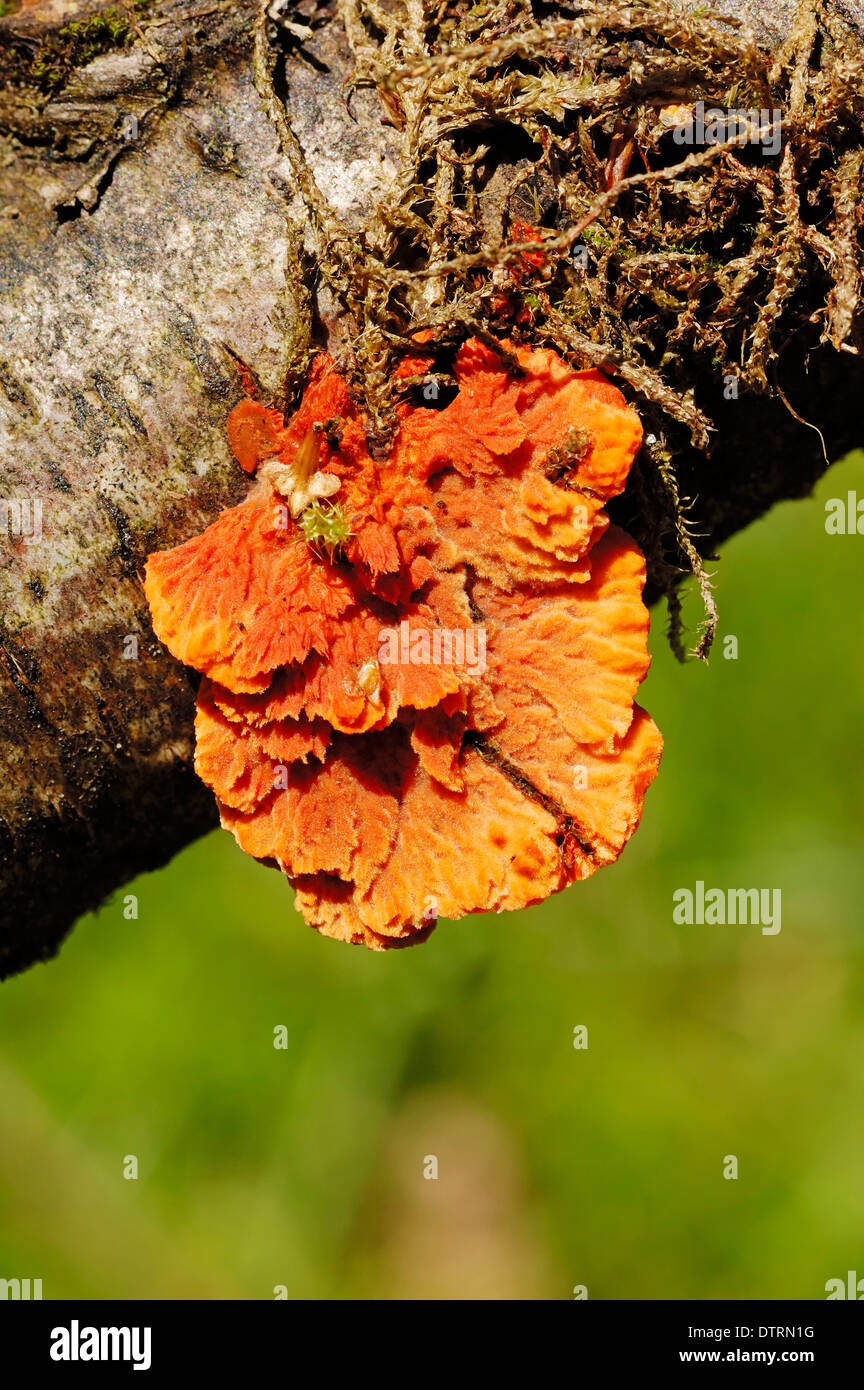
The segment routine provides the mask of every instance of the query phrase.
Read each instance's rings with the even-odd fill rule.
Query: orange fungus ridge
[[[328,355],[317,357],[300,407],[286,425],[280,413],[248,398],[231,411],[227,434],[240,465],[256,477],[246,501],[222,514],[204,533],[148,560],[145,588],[156,633],[173,654],[202,674],[196,723],[196,770],[217,796],[222,822],[248,854],[280,868],[295,886],[298,909],[319,932],[378,949],[425,939],[437,918],[526,907],[614,861],[639,822],[645,792],[657,770],[663,740],[634,697],[649,665],[643,556],[632,540],[609,523],[604,503],[622,491],[642,437],[638,416],[599,371],[575,372],[551,350],[517,347],[505,358],[473,339],[461,348],[456,362],[457,394],[442,408],[400,405],[398,434],[386,459],[369,455],[362,414]],[[421,376],[432,364],[419,354],[401,364],[400,377]]]

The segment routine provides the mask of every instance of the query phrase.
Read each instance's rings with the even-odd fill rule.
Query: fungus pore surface
[[[256,478],[244,503],[225,512],[202,534],[147,561],[146,591],[156,633],[173,654],[202,674],[196,723],[196,770],[217,795],[222,822],[246,852],[287,874],[305,920],[324,934],[377,949],[426,939],[437,918],[525,907],[614,861],[639,822],[645,792],[658,767],[663,740],[634,697],[649,665],[643,555],[631,539],[609,524],[603,505],[622,490],[641,439],[640,419],[599,371],[573,371],[552,350],[518,347],[500,353],[472,339],[457,354],[455,397],[441,410],[401,404],[395,441],[384,459],[369,454],[364,416],[328,355],[316,357],[301,405],[290,420],[250,398],[231,411],[227,432],[239,464]],[[430,367],[420,344],[398,373],[413,379]]]

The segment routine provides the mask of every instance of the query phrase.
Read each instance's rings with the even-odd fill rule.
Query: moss
[[[63,72],[50,58],[43,54],[35,59],[30,74],[38,87],[46,92],[54,90],[62,84],[63,78]]]
[[[107,49],[126,42],[130,31],[128,19],[113,8],[81,20],[71,22],[59,31],[58,37],[74,46],[78,53],[81,61],[88,61]]]
[[[61,89],[74,70],[85,66],[101,55],[126,46],[132,41],[135,17],[144,15],[149,5],[149,0],[134,0],[124,12],[112,5],[83,19],[71,21],[43,39],[37,45],[15,43],[0,51],[0,79],[10,86],[31,86],[49,96]],[[7,0],[0,0],[0,15],[10,13],[18,6]]]
[[[594,225],[585,228],[582,234],[582,240],[589,245],[601,250],[606,250],[611,248],[614,244],[614,238],[606,231],[602,228]]]

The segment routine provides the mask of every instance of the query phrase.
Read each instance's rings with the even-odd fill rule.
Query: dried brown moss
[[[673,643],[681,652],[676,586],[683,570],[696,572],[708,612],[697,651],[706,655],[717,621],[709,584],[693,536],[692,502],[679,496],[674,459],[683,439],[710,448],[712,418],[693,387],[722,377],[730,391],[771,392],[776,355],[797,330],[816,321],[838,352],[861,348],[861,199],[863,158],[864,66],[836,16],[819,0],[803,0],[793,32],[773,58],[738,23],[653,0],[625,6],[589,3],[550,6],[539,0],[341,0],[339,8],[356,61],[352,85],[377,88],[383,117],[399,133],[401,164],[393,183],[356,237],[342,225],[315,183],[278,97],[284,32],[261,12],[255,64],[258,84],[301,188],[316,239],[316,264],[346,314],[345,346],[372,422],[372,443],[385,447],[393,425],[392,367],[416,329],[429,330],[445,383],[453,344],[472,332],[553,345],[577,366],[599,365],[621,380],[648,422],[643,498],[670,600]],[[782,111],[782,146],[773,157],[751,142],[752,124],[724,143],[681,147],[660,109],[699,102],[725,109]],[[544,257],[528,238],[524,223],[542,230]]]

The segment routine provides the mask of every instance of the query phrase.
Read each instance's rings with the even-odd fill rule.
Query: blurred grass
[[[0,988],[0,1277],[42,1277],[45,1297],[268,1298],[283,1285],[291,1298],[567,1298],[582,1283],[591,1298],[823,1298],[826,1279],[864,1268],[862,903],[864,896],[861,714],[864,707],[864,538],[825,535],[824,500],[864,486],[864,455],[831,470],[814,500],[785,504],[726,547],[717,578],[723,628],[709,668],[677,666],[666,648],[661,610],[654,612],[654,665],[640,697],[666,735],[666,754],[640,830],[618,865],[528,913],[442,924],[425,947],[377,956],[318,938],[301,923],[283,880],[246,859],[221,831],[192,847],[163,872],[143,877],[76,929],[57,960]],[[703,878],[709,886],[782,888],[783,932],[767,938],[755,927],[674,926],[672,892]],[[739,659],[724,661],[722,637],[738,636]],[[739,1180],[722,1179],[725,1155],[738,1156]],[[139,1180],[123,1180],[124,1156],[138,1156]],[[138,895],[138,920],[124,919],[124,894]],[[573,1050],[575,1025],[589,1028],[588,1050]],[[427,1155],[438,1156],[438,1182],[422,1179]],[[287,1049],[272,1046],[276,1026],[287,1028]]]

